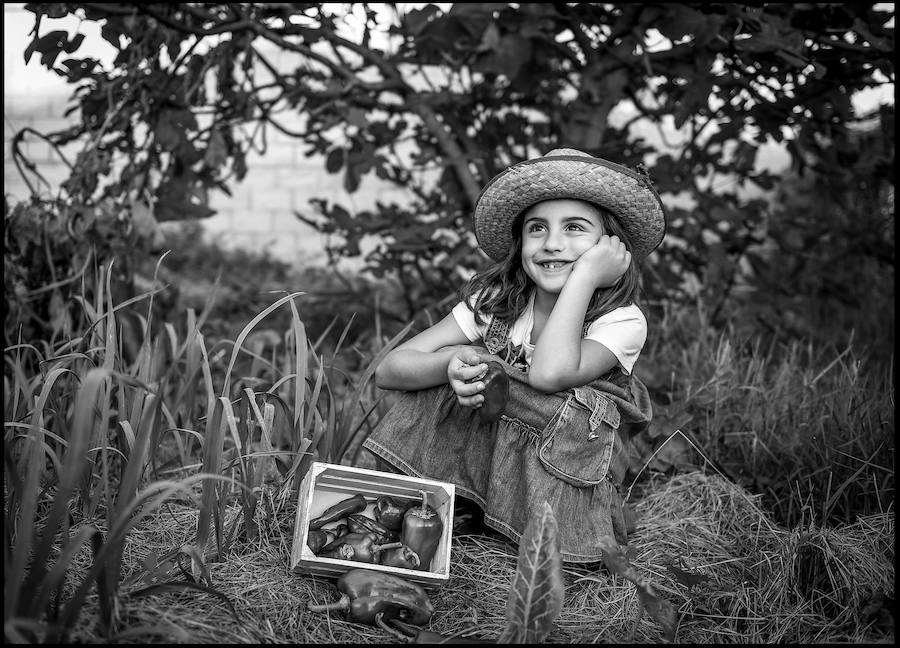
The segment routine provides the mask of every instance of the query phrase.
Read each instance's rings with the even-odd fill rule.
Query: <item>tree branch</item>
[[[421,117],[426,127],[438,141],[447,155],[447,159],[453,168],[471,206],[474,207],[481,192],[480,188],[467,164],[467,158],[456,141],[451,136],[440,121],[431,107],[418,101],[410,107]]]

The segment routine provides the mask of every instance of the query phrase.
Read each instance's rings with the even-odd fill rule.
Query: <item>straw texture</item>
[[[476,204],[474,216],[474,230],[480,246],[489,257],[498,261],[504,258],[513,242],[512,223],[516,216],[529,207],[544,200],[565,198],[584,200],[601,206],[613,213],[620,222],[629,239],[632,255],[639,260],[644,258],[662,242],[666,227],[664,207],[658,195],[644,176],[623,166],[594,157],[574,149],[554,149],[542,157],[516,164],[496,176],[483,190]]]

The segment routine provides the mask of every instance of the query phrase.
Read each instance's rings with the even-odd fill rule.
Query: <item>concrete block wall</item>
[[[267,251],[277,258],[296,264],[317,264],[325,261],[323,236],[296,218],[295,210],[312,216],[309,199],[315,197],[338,203],[352,211],[374,208],[376,200],[404,200],[403,192],[374,178],[366,180],[356,192],[349,194],[343,189],[341,175],[327,174],[322,157],[306,157],[302,144],[282,133],[270,129],[264,156],[252,152],[247,159],[248,173],[242,182],[231,184],[232,197],[214,189],[208,196],[209,206],[218,213],[203,221],[205,233],[227,246],[239,246],[258,251]],[[13,161],[12,141],[16,131],[28,127],[44,133],[63,128],[78,116],[64,117],[72,90],[62,79],[41,66],[36,55],[26,66],[23,55],[34,20],[21,3],[4,4],[4,193],[12,200],[22,200],[30,194]],[[54,194],[59,185],[68,175],[68,167],[47,143],[29,133],[20,148],[36,165],[51,187],[40,186],[42,193]],[[80,145],[74,142],[63,149],[70,162],[74,161]],[[290,129],[289,117],[282,114],[279,119]],[[86,33],[88,24],[79,28]],[[42,33],[51,28],[42,25]]]
[[[208,196],[209,206],[218,212],[203,222],[205,232],[228,246],[239,246],[260,251],[267,250],[277,258],[300,264],[319,263],[325,260],[323,236],[296,218],[295,212],[313,215],[309,200],[315,197],[339,203],[352,210],[373,209],[376,200],[403,199],[400,191],[383,183],[366,181],[355,194],[349,194],[342,188],[342,175],[326,173],[322,158],[307,158],[300,143],[286,139],[272,141],[264,155],[253,153],[247,159],[248,173],[242,182],[231,184],[232,197],[213,189]],[[68,120],[62,117],[66,96],[48,96],[41,99],[6,96],[4,103],[4,193],[12,201],[26,199],[31,191],[13,161],[13,139],[17,131],[27,127],[44,133],[66,127]],[[41,194],[54,195],[59,185],[69,175],[68,167],[50,145],[28,132],[19,148],[35,165],[50,186],[39,183],[32,173],[26,175]],[[70,163],[74,163],[80,144],[66,145],[63,151]]]

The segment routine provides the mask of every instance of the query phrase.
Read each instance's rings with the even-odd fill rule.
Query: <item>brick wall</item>
[[[266,155],[252,154],[247,158],[248,173],[241,183],[231,185],[232,197],[215,190],[209,194],[209,204],[218,214],[204,221],[205,231],[230,246],[242,246],[255,250],[269,250],[275,257],[300,264],[324,262],[323,237],[295,217],[295,211],[311,214],[309,199],[315,197],[340,203],[352,211],[373,208],[375,201],[404,200],[401,191],[376,179],[367,179],[355,193],[349,195],[342,187],[342,176],[327,174],[322,158],[307,158],[299,143],[286,135],[269,131]],[[4,193],[14,200],[26,198],[30,191],[13,164],[11,149],[13,134],[26,126],[45,133],[64,127],[69,121],[63,117],[71,90],[62,79],[41,67],[36,54],[26,66],[23,55],[34,22],[33,15],[18,4],[4,4]],[[22,149],[54,189],[67,175],[67,167],[49,145],[29,134]],[[72,162],[79,146],[75,143],[64,150]],[[87,33],[85,43],[99,41],[99,37]],[[291,120],[282,115],[279,120],[290,129]],[[64,27],[42,25],[41,32]],[[91,25],[86,23],[79,28],[82,33],[89,32]]]

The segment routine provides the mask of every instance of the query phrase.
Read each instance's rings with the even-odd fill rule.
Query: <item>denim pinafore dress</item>
[[[449,384],[400,394],[397,402],[382,418],[362,446],[376,456],[358,455],[357,465],[376,467],[378,458],[403,474],[454,483],[459,494],[476,502],[483,509],[485,524],[518,543],[530,518],[538,513],[544,500],[550,504],[557,520],[561,560],[570,563],[593,563],[603,558],[597,541],[604,536],[612,536],[621,544],[627,544],[626,524],[620,490],[631,457],[630,439],[647,428],[652,414],[649,395],[642,382],[616,368],[590,384],[545,395],[529,386],[526,372],[509,364],[508,323],[492,321],[485,337],[485,347],[502,361],[510,379],[509,402],[498,423],[482,423],[476,409],[460,406]]]

